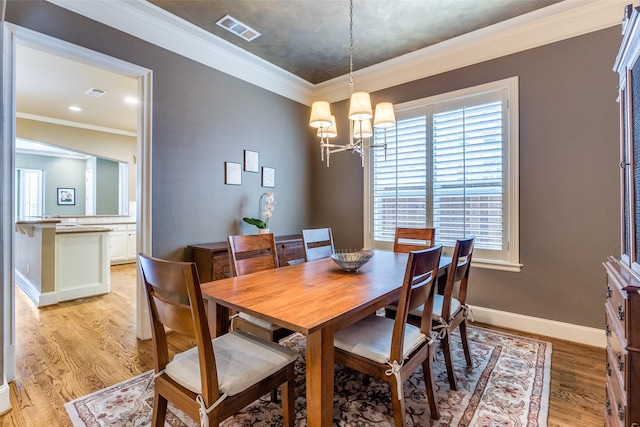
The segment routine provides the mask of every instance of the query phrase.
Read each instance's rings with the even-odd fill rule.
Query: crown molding
[[[78,122],[60,119],[27,113],[20,112],[16,112],[16,118],[24,119],[59,125],[95,131],[132,137],[136,138],[138,136],[136,132],[94,125]]]
[[[621,24],[625,7],[631,0],[565,0],[548,7],[490,26],[355,72],[354,76],[358,89],[372,92],[481,62]],[[306,105],[319,98],[334,102],[349,98],[348,75],[314,85],[183,20],[144,0],[85,0],[47,0],[54,4],[134,36],[257,86]]]

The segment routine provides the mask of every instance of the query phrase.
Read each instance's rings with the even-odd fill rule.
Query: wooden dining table
[[[332,259],[327,258],[236,277],[201,283],[202,295],[208,302],[208,313],[211,330],[218,336],[228,332],[230,309],[241,311],[294,331],[300,332],[306,336],[306,385],[307,419],[308,427],[333,426],[334,366],[334,332],[365,317],[374,313],[379,309],[397,300],[403,280],[409,254],[375,250],[372,259],[357,271],[343,271]],[[439,274],[444,274],[452,259],[442,256]]]

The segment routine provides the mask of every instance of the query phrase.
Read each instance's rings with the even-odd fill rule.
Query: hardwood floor
[[[10,384],[12,410],[0,418],[0,427],[71,426],[70,421],[63,406],[66,402],[106,387],[151,369],[153,365],[153,357],[149,340],[143,342],[135,339],[135,263],[111,267],[111,294],[68,302],[37,309],[18,287],[16,291],[16,380]],[[603,426],[605,350],[528,334],[522,334],[552,342],[553,347],[551,387],[548,426],[599,427]],[[177,352],[189,348],[194,344],[174,335],[171,344]]]

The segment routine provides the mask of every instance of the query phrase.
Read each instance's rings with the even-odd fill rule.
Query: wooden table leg
[[[329,427],[333,425],[334,368],[334,348],[333,344],[334,334],[333,327],[330,326],[307,335],[306,364],[306,387],[307,409],[307,421],[309,427]]]
[[[215,303],[212,301],[208,301],[208,321],[210,332],[214,337],[218,337],[229,332],[229,308]]]

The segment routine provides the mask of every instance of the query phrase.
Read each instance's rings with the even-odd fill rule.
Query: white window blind
[[[423,226],[427,220],[427,149],[424,137],[426,129],[426,117],[417,117],[411,119],[398,121],[397,126],[391,132],[387,130],[387,139],[395,142],[387,146],[386,159],[384,150],[377,149],[373,151],[374,177],[373,187],[374,197],[374,235],[376,240],[387,241],[393,241],[397,223],[406,226]],[[383,131],[377,129],[375,137],[379,143]]]
[[[450,246],[454,245],[456,240],[471,235],[476,235],[475,247],[502,251],[503,239],[503,140],[503,106],[501,101],[464,105],[433,114],[432,124],[433,144],[433,225],[437,230],[438,242]]]
[[[374,148],[368,158],[369,175],[366,184],[369,188],[365,221],[369,237],[366,246],[376,248],[391,248],[396,227],[434,227],[436,231],[436,243],[452,248],[457,239],[476,235],[474,259],[486,261],[490,268],[501,268],[513,271],[519,271],[518,229],[517,160],[517,108],[510,108],[510,102],[517,101],[517,77],[482,86],[396,106],[397,126],[386,133],[387,149]],[[375,130],[374,145],[381,145],[385,139],[383,131]]]

